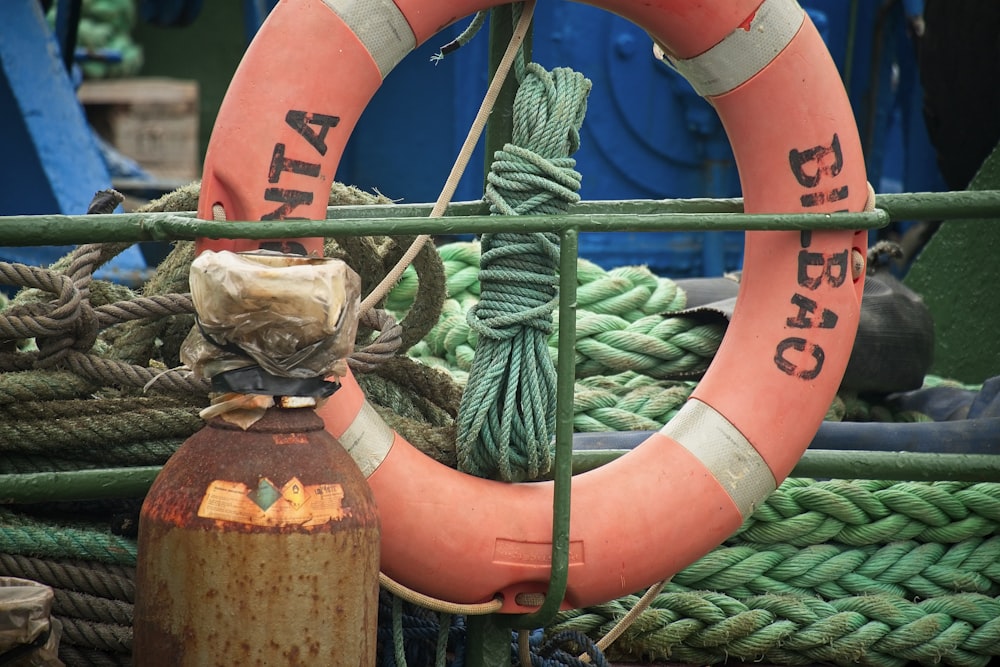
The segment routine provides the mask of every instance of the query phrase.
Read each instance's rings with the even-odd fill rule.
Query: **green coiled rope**
[[[652,603],[605,653],[612,660],[649,661],[667,660],[684,664],[718,664],[730,660],[790,665],[821,663],[883,667],[902,667],[908,663],[955,665],[959,667],[984,667],[1000,650],[1000,599],[972,593],[949,595],[916,602],[881,594],[826,600],[814,597],[766,594],[740,600],[719,592],[695,591],[660,593]],[[545,632],[552,634],[569,630],[582,631],[593,637],[602,635],[639,600],[634,595],[594,607],[564,612]]]
[[[547,342],[554,330],[552,313],[555,307],[558,237],[554,232],[485,234],[480,261],[480,300],[468,312],[468,325],[480,338],[459,410],[457,446],[458,469],[471,474],[513,482],[539,478],[549,471],[554,457],[551,446],[554,428],[556,372]],[[519,89],[515,98],[512,141],[496,154],[488,179],[486,197],[493,215],[555,214],[565,212],[569,204],[579,200],[580,174],[573,169],[575,162],[570,156],[577,150],[590,82],[577,72],[561,67],[549,73],[533,62],[518,68]]]

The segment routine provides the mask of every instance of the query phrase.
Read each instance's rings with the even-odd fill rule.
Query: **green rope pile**
[[[457,448],[459,469],[470,474],[512,482],[537,479],[549,472],[553,461],[552,443],[555,421],[555,367],[546,342],[553,330],[559,250],[556,232],[484,234],[480,262],[480,299],[468,312],[468,324],[480,337],[459,411]],[[519,63],[512,140],[496,153],[487,181],[486,196],[492,215],[559,214],[578,200],[581,175],[573,169],[575,161],[571,156],[579,147],[579,132],[584,118],[591,82],[578,73],[564,67],[548,72],[535,63]]]
[[[720,664],[730,660],[785,665],[829,664],[901,667],[909,663],[954,665],[962,667],[985,667],[1000,650],[1000,599],[976,594],[958,594],[916,602],[882,595],[867,595],[832,600],[768,594],[740,600],[719,592],[699,592],[661,593],[624,634],[605,651],[609,659],[632,661],[670,661],[683,664]],[[639,599],[633,595],[587,610],[566,613],[546,631],[581,630],[592,636],[599,636],[611,629],[611,620],[625,614]]]
[[[724,327],[718,324],[704,324],[694,318],[670,315],[684,308],[687,302],[683,291],[673,280],[657,276],[643,266],[623,266],[608,271],[582,258],[578,263],[577,335],[576,360],[577,377],[606,376],[632,371],[663,380],[697,377],[706,370],[723,337]],[[431,364],[442,366],[461,380],[469,370],[480,336],[467,322],[468,313],[479,300],[481,287],[477,279],[481,246],[473,241],[442,245],[438,249],[445,267],[448,293],[441,319],[422,341],[411,349],[409,355]],[[387,299],[386,307],[393,312],[404,312],[412,306],[417,283],[415,275],[407,271]],[[557,332],[548,337],[550,356],[556,358]]]
[[[898,667],[908,662],[982,667],[1000,652],[1000,483],[923,482],[787,480],[726,543],[677,574],[627,632],[605,652],[613,660],[718,664],[730,659],[792,665],[820,662]],[[126,656],[131,638],[121,633],[128,623],[110,613],[131,615],[131,598],[106,592],[81,600],[65,596],[79,589],[107,588],[124,576],[127,583],[136,557],[134,540],[111,533],[107,525],[91,520],[39,517],[0,507],[0,572],[29,572],[58,590],[56,605],[79,635],[73,650],[94,645],[112,653],[116,640]],[[634,595],[600,605],[564,612],[545,631],[549,635],[572,629],[598,639],[639,600]],[[103,612],[104,604],[91,597],[117,597],[125,603]],[[98,615],[102,620],[91,628],[75,615]],[[103,569],[120,567],[122,575],[110,577]],[[74,569],[72,561],[97,565]]]
[[[787,480],[726,543],[676,575],[630,628],[606,652],[610,659],[712,664],[733,660],[795,665],[819,662],[897,667],[910,662],[983,667],[1000,649],[1000,483],[829,481]],[[639,600],[629,596],[602,605],[564,612],[545,631],[550,634],[575,629],[598,639]]]
[[[659,320],[681,322],[678,326],[690,339],[687,343],[679,334],[674,340],[687,346],[687,351],[675,343],[674,361],[689,368],[706,368],[724,332],[720,325],[700,325],[692,319],[667,316],[685,307],[685,294],[674,281],[657,276],[643,266],[624,266],[608,271],[582,258],[578,263],[578,321],[611,323],[612,330],[604,332],[607,341],[616,330],[627,329],[630,323],[652,316]],[[627,369],[628,353],[612,354],[619,370],[605,370],[577,380],[575,392],[574,431],[585,432],[657,429],[676,413],[694,387],[691,381],[659,379]],[[475,242],[456,242],[438,247],[445,270],[445,281],[448,297],[443,305],[441,318],[422,340],[410,349],[409,356],[431,366],[443,369],[460,384],[464,384],[479,341],[479,334],[469,325],[468,314],[480,298],[479,268],[480,244]],[[408,271],[386,299],[386,307],[393,312],[406,312],[413,307],[418,282],[414,273]],[[591,359],[582,352],[591,341],[591,349],[603,346],[600,332],[591,335],[578,325],[578,372]],[[557,335],[553,332],[548,339],[548,353],[555,360]]]
[[[656,430],[673,417],[693,390],[695,382],[681,378],[696,376],[707,368],[724,334],[724,327],[673,314],[687,306],[685,294],[675,281],[655,275],[644,266],[625,266],[607,270],[582,258],[578,262],[577,334],[574,432],[599,432],[633,430]],[[480,337],[469,324],[467,316],[480,297],[479,269],[480,243],[456,242],[437,247],[444,267],[447,295],[440,318],[424,338],[409,350],[409,356],[448,373],[460,385],[465,383]],[[829,421],[867,421],[898,422],[929,421],[927,415],[892,408],[865,400],[853,392],[841,392],[834,400],[825,418]],[[387,309],[402,314],[413,308],[418,284],[415,272],[407,271],[386,299]],[[550,356],[556,358],[557,333],[548,339]],[[653,336],[637,333],[645,325]],[[938,378],[928,377],[928,386],[942,381]]]

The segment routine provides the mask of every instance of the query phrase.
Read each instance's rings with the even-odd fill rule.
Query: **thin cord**
[[[379,581],[382,587],[399,598],[428,609],[442,613],[454,615],[482,615],[496,613],[503,607],[503,601],[498,598],[489,602],[472,604],[461,604],[440,600],[415,591],[403,585],[380,572]]]
[[[616,624],[610,631],[595,644],[602,653],[630,627],[642,612],[645,611],[670,579],[665,579],[649,588],[634,606]],[[591,660],[589,654],[585,653],[580,655],[578,659],[588,664]]]
[[[530,641],[530,635],[529,630],[521,629],[517,631],[518,653],[520,667],[531,667],[532,663],[531,658]]]

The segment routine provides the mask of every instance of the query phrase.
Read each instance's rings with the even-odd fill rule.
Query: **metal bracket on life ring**
[[[791,470],[817,430],[842,378],[857,328],[863,282],[866,232],[812,230],[747,233],[742,285],[734,315],[716,359],[679,415],[635,450],[615,462],[573,478],[568,581],[563,607],[584,607],[628,594],[674,574],[725,540]],[[501,3],[495,0],[466,3],[424,0],[286,0],[276,6],[245,55],[220,110],[207,155],[198,216],[209,220],[218,206],[233,220],[324,219],[328,191],[349,135],[385,76],[408,52],[463,16]],[[811,21],[794,0],[714,0],[710,2],[638,2],[634,0],[594,0],[590,3],[630,19],[648,32],[673,64],[717,110],[733,145],[748,213],[862,211],[868,194],[863,159],[853,114],[833,61]],[[503,612],[532,612],[549,581],[551,551],[552,483],[505,484],[464,475],[422,455],[378,418],[351,376],[321,410],[327,429],[351,451],[374,491],[382,522],[382,568],[390,578],[428,595],[464,604],[503,598]],[[200,240],[199,248],[241,250],[260,247],[260,242]],[[280,247],[322,254],[322,239],[291,239]]]

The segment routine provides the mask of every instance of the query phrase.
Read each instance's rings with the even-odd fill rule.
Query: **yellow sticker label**
[[[262,526],[283,526],[287,525],[314,526],[343,519],[350,510],[343,507],[344,492],[340,484],[303,485],[295,476],[279,487],[268,478],[262,477],[255,488],[240,482],[216,480],[209,484],[198,510],[198,517]]]

